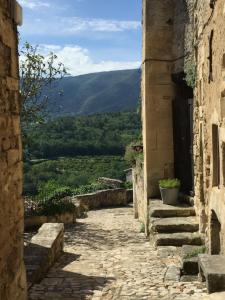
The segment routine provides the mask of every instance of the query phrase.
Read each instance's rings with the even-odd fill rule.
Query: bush
[[[162,188],[180,188],[180,180],[178,179],[164,179],[159,181],[159,186]]]
[[[127,162],[132,165],[135,165],[137,160],[139,160],[143,161],[143,150],[141,150],[137,151],[135,148],[140,146],[141,149],[142,145],[142,142],[140,141],[138,142],[134,142],[130,144],[126,147],[125,157],[124,157]]]
[[[128,189],[133,189],[133,183],[131,182],[125,182],[122,186],[123,188]]]
[[[41,215],[53,215],[60,214],[68,212],[74,212],[75,210],[75,206],[69,199],[65,199],[65,197],[70,196],[72,196],[73,193],[71,189],[66,187],[62,187],[57,189],[52,192],[51,192],[43,198],[40,198],[40,194],[37,199],[38,204],[37,213]]]
[[[185,259],[197,257],[199,254],[205,254],[207,251],[206,247],[204,246],[200,247],[198,249],[194,250],[193,251],[189,253],[184,257]]]
[[[108,185],[100,183],[95,182],[88,185],[85,185],[73,190],[73,194],[76,195],[80,195],[84,194],[91,193],[101,190],[111,189],[113,188]]]

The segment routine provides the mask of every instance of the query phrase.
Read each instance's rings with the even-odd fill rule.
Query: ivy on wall
[[[197,75],[197,69],[196,65],[191,63],[187,63],[185,69],[185,74],[186,74],[185,78],[187,85],[193,89],[196,87]]]

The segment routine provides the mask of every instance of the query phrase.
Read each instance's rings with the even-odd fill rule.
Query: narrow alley
[[[204,284],[197,282],[188,283],[173,281],[172,277],[170,281],[164,281],[166,272],[169,266],[174,265],[179,265],[179,260],[178,256],[173,254],[169,255],[167,249],[160,248],[157,252],[141,232],[141,226],[139,222],[133,218],[133,207],[126,207],[124,208],[119,208],[90,211],[88,218],[84,219],[78,220],[77,224],[66,228],[65,233],[65,240],[64,253],[60,259],[50,271],[45,279],[40,283],[32,287],[30,291],[30,300],[81,300],[79,299],[106,300],[142,300],[146,299],[157,300],[162,299],[167,300],[174,299],[178,300],[201,299],[205,299],[206,291]]]

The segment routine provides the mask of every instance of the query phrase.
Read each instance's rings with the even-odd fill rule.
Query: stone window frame
[[[220,141],[219,128],[218,124],[214,124],[216,123],[212,124],[212,187],[216,187],[219,188],[220,186],[221,177],[220,174],[221,167],[220,160]]]

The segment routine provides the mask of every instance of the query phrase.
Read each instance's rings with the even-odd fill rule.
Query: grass
[[[199,254],[203,254],[206,253],[206,247],[204,246],[200,247],[198,249],[194,250],[186,255],[184,258],[186,259],[191,258],[197,257]]]
[[[159,181],[159,186],[162,188],[179,188],[180,186],[180,180],[175,178],[176,179],[164,179]]]

